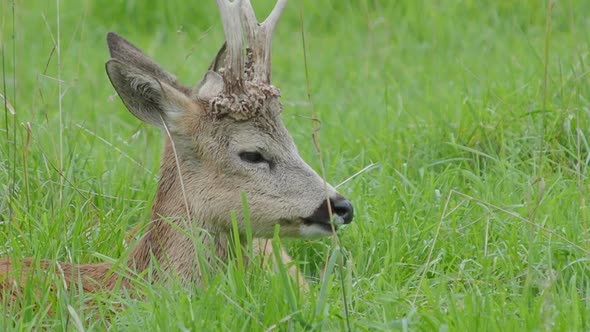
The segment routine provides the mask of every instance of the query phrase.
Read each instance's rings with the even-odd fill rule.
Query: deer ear
[[[227,44],[228,43],[224,43],[220,48],[214,59],[211,63],[208,69],[209,71],[213,71],[218,72],[221,67],[223,66],[225,59]]]
[[[178,87],[178,81],[176,77],[162,68],[155,62],[134,45],[114,32],[109,32],[107,35],[107,42],[111,58],[118,60],[123,63],[133,66],[157,78],[162,82],[169,84],[169,85]]]
[[[178,114],[188,107],[190,100],[186,95],[164,81],[154,77],[152,73],[115,59],[111,59],[105,65],[107,74],[113,86],[129,111],[142,121],[163,128],[165,124],[170,124],[170,119],[176,114]]]
[[[224,87],[224,83],[221,75],[216,72],[209,70],[205,75],[203,79],[197,88],[197,98],[207,101],[213,98],[218,95],[222,92]]]
[[[223,90],[225,85],[222,77],[219,73],[220,68],[223,66],[226,52],[226,42],[221,47],[213,61],[211,63],[206,74],[196,88],[196,98],[207,101],[221,93]]]

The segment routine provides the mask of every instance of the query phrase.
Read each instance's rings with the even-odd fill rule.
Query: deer
[[[247,228],[243,206],[243,194],[247,199],[251,232],[254,239],[254,253],[272,261],[272,241],[277,226],[279,237],[314,238],[331,235],[343,225],[352,222],[354,206],[313,170],[300,156],[293,139],[282,121],[279,89],[271,84],[271,43],[274,30],[286,6],[287,0],[278,0],[268,17],[259,24],[250,0],[216,0],[226,40],[197,86],[188,88],[127,40],[113,32],[107,34],[107,43],[111,58],[105,64],[107,76],[127,109],[138,119],[163,131],[164,143],[157,189],[145,233],[131,250],[126,260],[126,268],[139,274],[147,270],[156,261],[160,268],[150,276],[153,283],[172,275],[178,276],[184,286],[199,285],[202,273],[193,239],[186,234],[195,234],[204,243],[214,248],[212,257],[227,261],[232,227],[237,227],[241,241],[246,238]],[[132,287],[130,281],[113,272],[113,264],[109,262],[76,265],[42,260],[39,267],[47,268],[55,263],[67,287],[81,287],[87,292],[113,289],[118,281],[122,287]],[[8,259],[0,259],[0,295],[18,296],[18,285],[23,285],[25,273],[11,275],[15,265]],[[25,272],[33,266],[33,259],[25,259],[19,264]],[[283,250],[280,255],[281,263],[292,264],[291,257]],[[303,278],[292,265],[288,271],[297,279]]]

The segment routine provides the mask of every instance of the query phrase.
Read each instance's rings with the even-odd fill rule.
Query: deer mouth
[[[339,224],[339,216],[334,216],[331,223],[326,220],[321,220],[309,218],[303,218],[299,236],[305,238],[319,238],[331,235],[338,231],[338,230],[342,224],[342,220]]]
[[[320,222],[307,222],[303,221],[306,226],[310,226],[314,225],[317,227],[318,227],[323,231],[330,233],[332,232],[332,224]],[[335,224],[334,226],[333,225],[334,229],[336,232],[338,229],[338,228]]]
[[[341,219],[337,216],[333,216],[333,222],[328,221],[324,220],[319,220],[311,218],[304,218],[303,220],[303,224],[307,226],[314,226],[318,227],[322,230],[328,232],[337,231],[339,227],[342,222],[340,222],[340,224],[338,219]]]

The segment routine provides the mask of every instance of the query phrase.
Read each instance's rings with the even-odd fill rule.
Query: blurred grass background
[[[85,319],[85,304],[74,294],[25,299],[18,309],[3,303],[5,315],[0,316],[0,329],[179,330],[340,330],[346,327],[342,285],[349,305],[348,314],[353,330],[588,330],[590,283],[588,216],[590,145],[588,55],[590,48],[590,2],[576,0],[548,1],[378,1],[290,1],[273,42],[273,82],[281,89],[285,108],[283,116],[305,160],[320,169],[311,138],[310,106],[306,93],[302,29],[305,35],[311,97],[322,123],[321,138],[328,180],[336,185],[373,162],[379,166],[347,182],[339,190],[355,203],[356,221],[340,233],[345,260],[342,274],[334,272],[323,282],[316,281],[333,241],[288,241],[288,246],[313,284],[309,295],[285,287],[280,277],[253,272],[252,282],[235,285],[231,269],[207,288],[188,295],[180,286],[143,285],[141,300],[113,294],[103,296],[129,305],[113,316],[106,305],[97,319]],[[135,225],[147,222],[162,145],[159,131],[143,125],[124,109],[103,71],[108,55],[104,36],[114,30],[133,42],[186,84],[197,83],[222,42],[223,34],[215,2],[149,1],[4,1],[0,3],[3,93],[16,112],[3,107],[0,122],[0,256],[45,258],[73,262],[95,262],[129,252],[125,234]],[[271,10],[273,0],[253,1],[260,18]],[[58,313],[49,316],[44,309],[50,304]]]

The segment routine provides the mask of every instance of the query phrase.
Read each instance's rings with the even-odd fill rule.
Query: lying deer
[[[147,231],[129,255],[127,266],[131,270],[140,273],[148,269],[155,259],[161,269],[152,275],[152,280],[160,280],[170,272],[178,276],[186,286],[199,284],[201,274],[194,241],[188,234],[195,234],[196,230],[205,230],[208,235],[198,237],[215,248],[215,255],[223,260],[228,258],[228,242],[233,226],[230,211],[235,211],[242,240],[246,231],[242,206],[242,193],[246,193],[252,234],[261,239],[273,237],[276,225],[280,225],[279,236],[309,238],[329,235],[342,224],[350,223],[353,217],[353,206],[303,161],[280,117],[281,108],[279,90],[271,84],[271,39],[276,24],[286,4],[286,0],[279,0],[265,22],[258,23],[250,1],[217,0],[223,25],[226,41],[199,85],[194,88],[185,87],[136,47],[115,33],[109,33],[107,37],[111,58],[106,64],[106,71],[114,88],[130,112],[142,121],[163,129],[165,140],[158,187]],[[112,289],[120,276],[113,272],[111,263],[73,265],[57,263],[67,286],[81,284],[85,291],[91,292],[101,289]],[[23,280],[11,275],[11,261],[0,259],[0,293],[9,291],[14,296]],[[258,240],[256,250],[260,255],[270,256],[271,247]],[[25,258],[23,265],[25,272],[33,263]],[[55,263],[48,261],[41,261],[42,269]],[[285,263],[290,258],[282,252]],[[247,44],[244,51],[244,33]],[[131,285],[124,280],[123,286]]]

